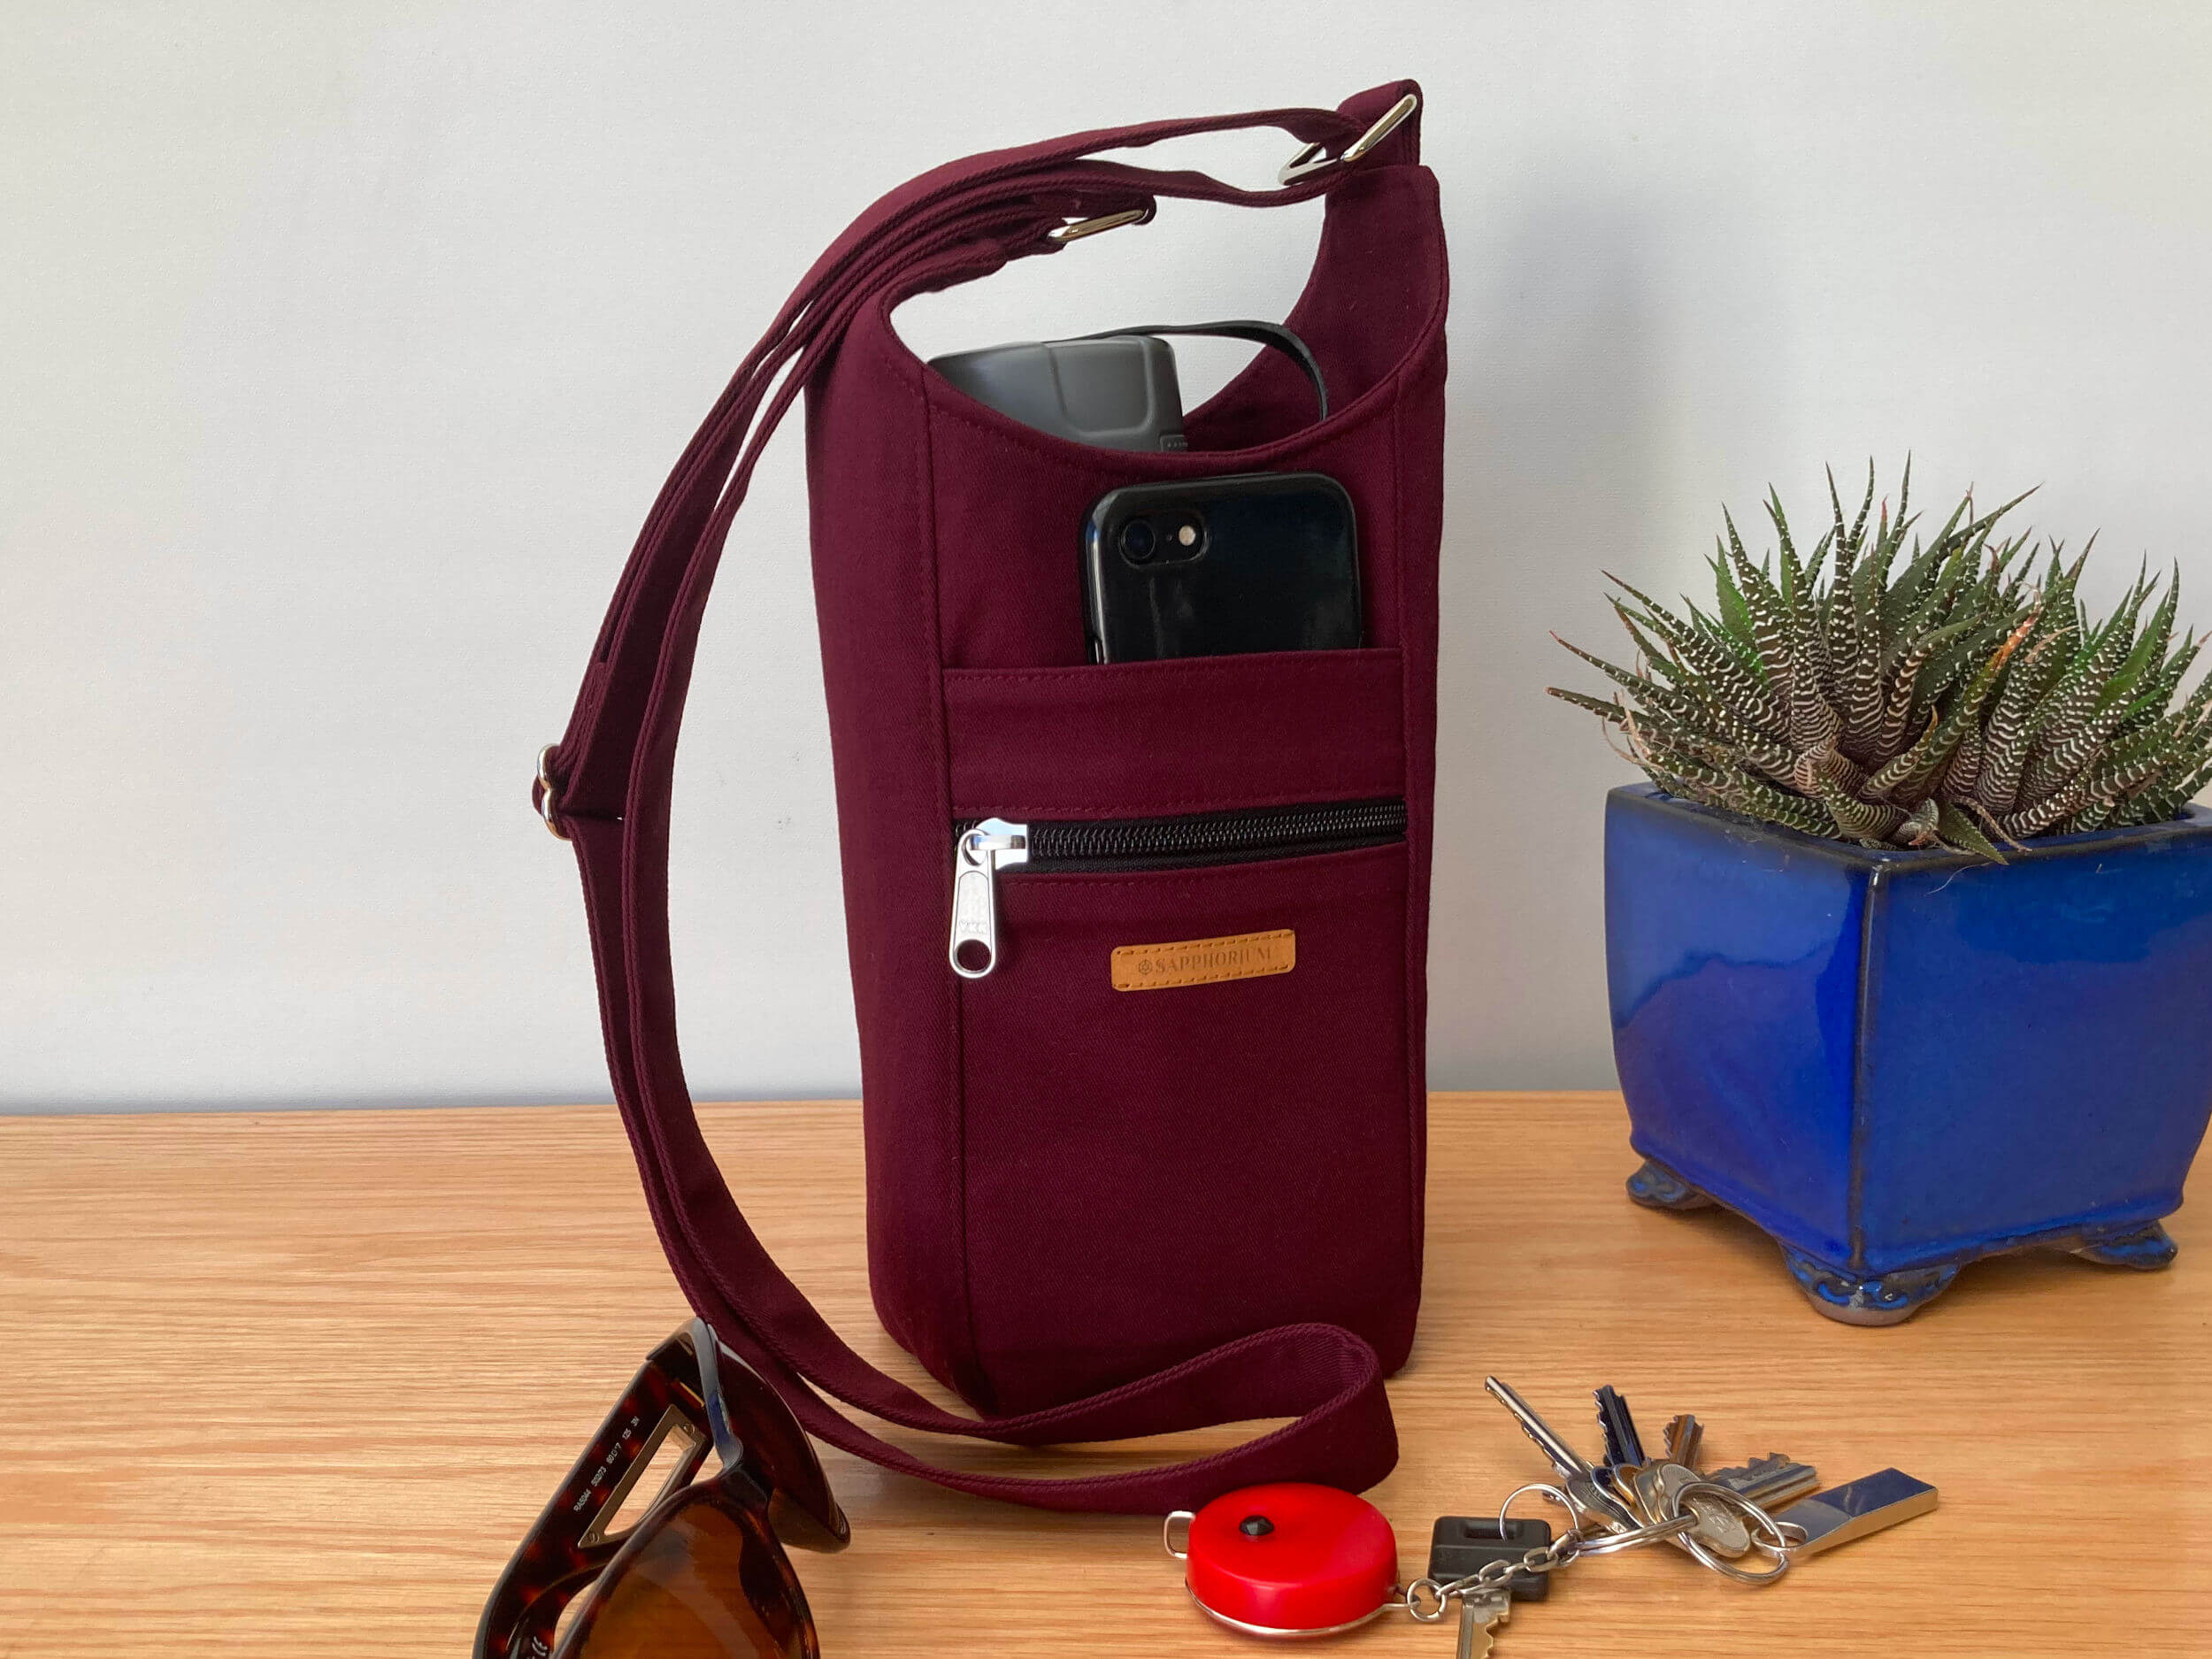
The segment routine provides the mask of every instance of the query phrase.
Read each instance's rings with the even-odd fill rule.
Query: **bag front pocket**
[[[942,675],[952,816],[977,819],[996,815],[1016,821],[1172,816],[1271,804],[1369,800],[1403,795],[1407,777],[1402,658],[1396,649],[1371,648],[1191,658],[1025,671],[948,670]]]
[[[1021,854],[987,877],[995,942],[985,973],[962,970],[961,1038],[965,1096],[964,1197],[975,1344],[1001,1410],[1023,1410],[1108,1387],[1243,1334],[1283,1323],[1325,1319],[1365,1334],[1394,1368],[1409,1346],[1418,1286],[1416,1117],[1410,1096],[1405,806],[1383,799],[1140,819],[1023,825]],[[962,825],[963,843],[1008,840],[1016,826]]]
[[[995,969],[999,947],[996,891],[999,874],[1130,872],[1141,870],[1199,868],[1338,851],[1404,841],[1408,812],[1402,799],[1270,807],[1162,818],[1016,824],[997,817],[955,825],[953,918],[949,956],[951,967],[964,979],[982,979]],[[1118,956],[1117,988],[1148,988],[1143,972],[1122,984]],[[1217,977],[1236,977],[1234,962],[1216,961]],[[1178,941],[1192,947],[1226,944],[1225,940]],[[1160,946],[1128,946],[1124,951],[1152,951]],[[1238,943],[1249,943],[1256,936],[1235,936]],[[1151,987],[1165,984],[1156,974]]]

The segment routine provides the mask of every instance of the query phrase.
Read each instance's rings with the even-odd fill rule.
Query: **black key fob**
[[[1495,1517],[1442,1517],[1435,1522],[1426,1577],[1443,1584],[1472,1575],[1494,1562],[1518,1563],[1529,1550],[1549,1545],[1554,1536],[1548,1522],[1535,1517],[1511,1519],[1509,1532],[1502,1537]],[[1504,1585],[1514,1599],[1534,1601],[1547,1598],[1550,1575],[1522,1571],[1509,1577]]]

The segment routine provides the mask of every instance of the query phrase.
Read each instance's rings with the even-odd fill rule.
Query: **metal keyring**
[[[1578,1521],[1581,1513],[1569,1494],[1561,1487],[1544,1482],[1532,1482],[1514,1489],[1502,1502],[1498,1516],[1500,1539],[1509,1539],[1512,1535],[1508,1518],[1511,1505],[1520,1495],[1532,1491],[1543,1493],[1566,1511],[1571,1517]]]
[[[1432,1623],[1442,1618],[1448,1606],[1448,1598],[1444,1594],[1440,1582],[1432,1578],[1425,1577],[1415,1580],[1404,1588],[1403,1600],[1406,1612],[1417,1622]],[[1424,1611],[1422,1604],[1425,1594],[1435,1600],[1432,1610]]]
[[[1686,1539],[1698,1522],[1694,1515],[1680,1515],[1645,1526],[1586,1539],[1579,1545],[1578,1553],[1586,1555],[1601,1555],[1647,1546],[1674,1539]]]
[[[1732,1580],[1755,1586],[1770,1583],[1788,1571],[1793,1543],[1777,1521],[1755,1502],[1719,1482],[1702,1480],[1682,1483],[1669,1498],[1673,1518],[1690,1523],[1678,1535],[1680,1543],[1702,1565]],[[1710,1496],[1738,1510],[1765,1540],[1754,1539],[1754,1547],[1770,1555],[1777,1563],[1770,1571],[1749,1572],[1710,1551],[1694,1533],[1698,1517],[1684,1513],[1686,1498],[1699,1494]]]

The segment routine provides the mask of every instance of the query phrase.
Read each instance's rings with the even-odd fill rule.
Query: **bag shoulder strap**
[[[776,1383],[810,1433],[856,1455],[951,1488],[1049,1509],[1143,1513],[1194,1507],[1223,1490],[1265,1480],[1307,1479],[1363,1490],[1394,1466],[1397,1443],[1376,1355],[1360,1337],[1333,1325],[1297,1325],[1261,1332],[1118,1388],[1044,1411],[982,1419],[950,1413],[867,1363],[838,1336],[764,1249],[733,1199],[700,1130],[680,1058],[668,925],[668,844],[674,753],[703,609],[726,538],[766,441],[864,303],[953,285],[1111,226],[1149,219],[1161,196],[1264,207],[1323,195],[1361,160],[1417,161],[1418,88],[1406,81],[1359,95],[1338,111],[1281,110],[1094,132],[969,158],[925,173],[876,202],[815,264],[694,436],[648,518],[617,589],[565,736],[543,753],[533,795],[553,833],[571,841],[579,859],[611,1076],[654,1220],[680,1286],[726,1341]],[[1119,1439],[1260,1418],[1293,1419],[1270,1433],[1193,1462],[1110,1475],[1043,1479],[932,1464],[850,1421],[830,1399],[900,1427],[1026,1446]],[[1094,151],[1135,148],[1191,134],[1279,127],[1305,145],[1278,190],[1240,189],[1200,173],[1156,170],[1094,158]]]

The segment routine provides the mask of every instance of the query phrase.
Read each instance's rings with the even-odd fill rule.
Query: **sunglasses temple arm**
[[[487,1601],[474,1647],[475,1659],[522,1659],[534,1635],[548,1645],[562,1609],[590,1583],[616,1552],[621,1540],[606,1538],[604,1525],[657,1446],[670,1417],[695,1419],[684,1396],[693,1381],[682,1340],[672,1338],[651,1355],[519,1545]],[[705,1454],[695,1440],[677,1463],[674,1479],[687,1481]]]
[[[720,1379],[718,1338],[704,1317],[694,1317],[690,1327],[693,1347],[697,1359],[704,1410],[718,1455],[724,1469],[736,1469],[744,1449],[731,1430]]]

